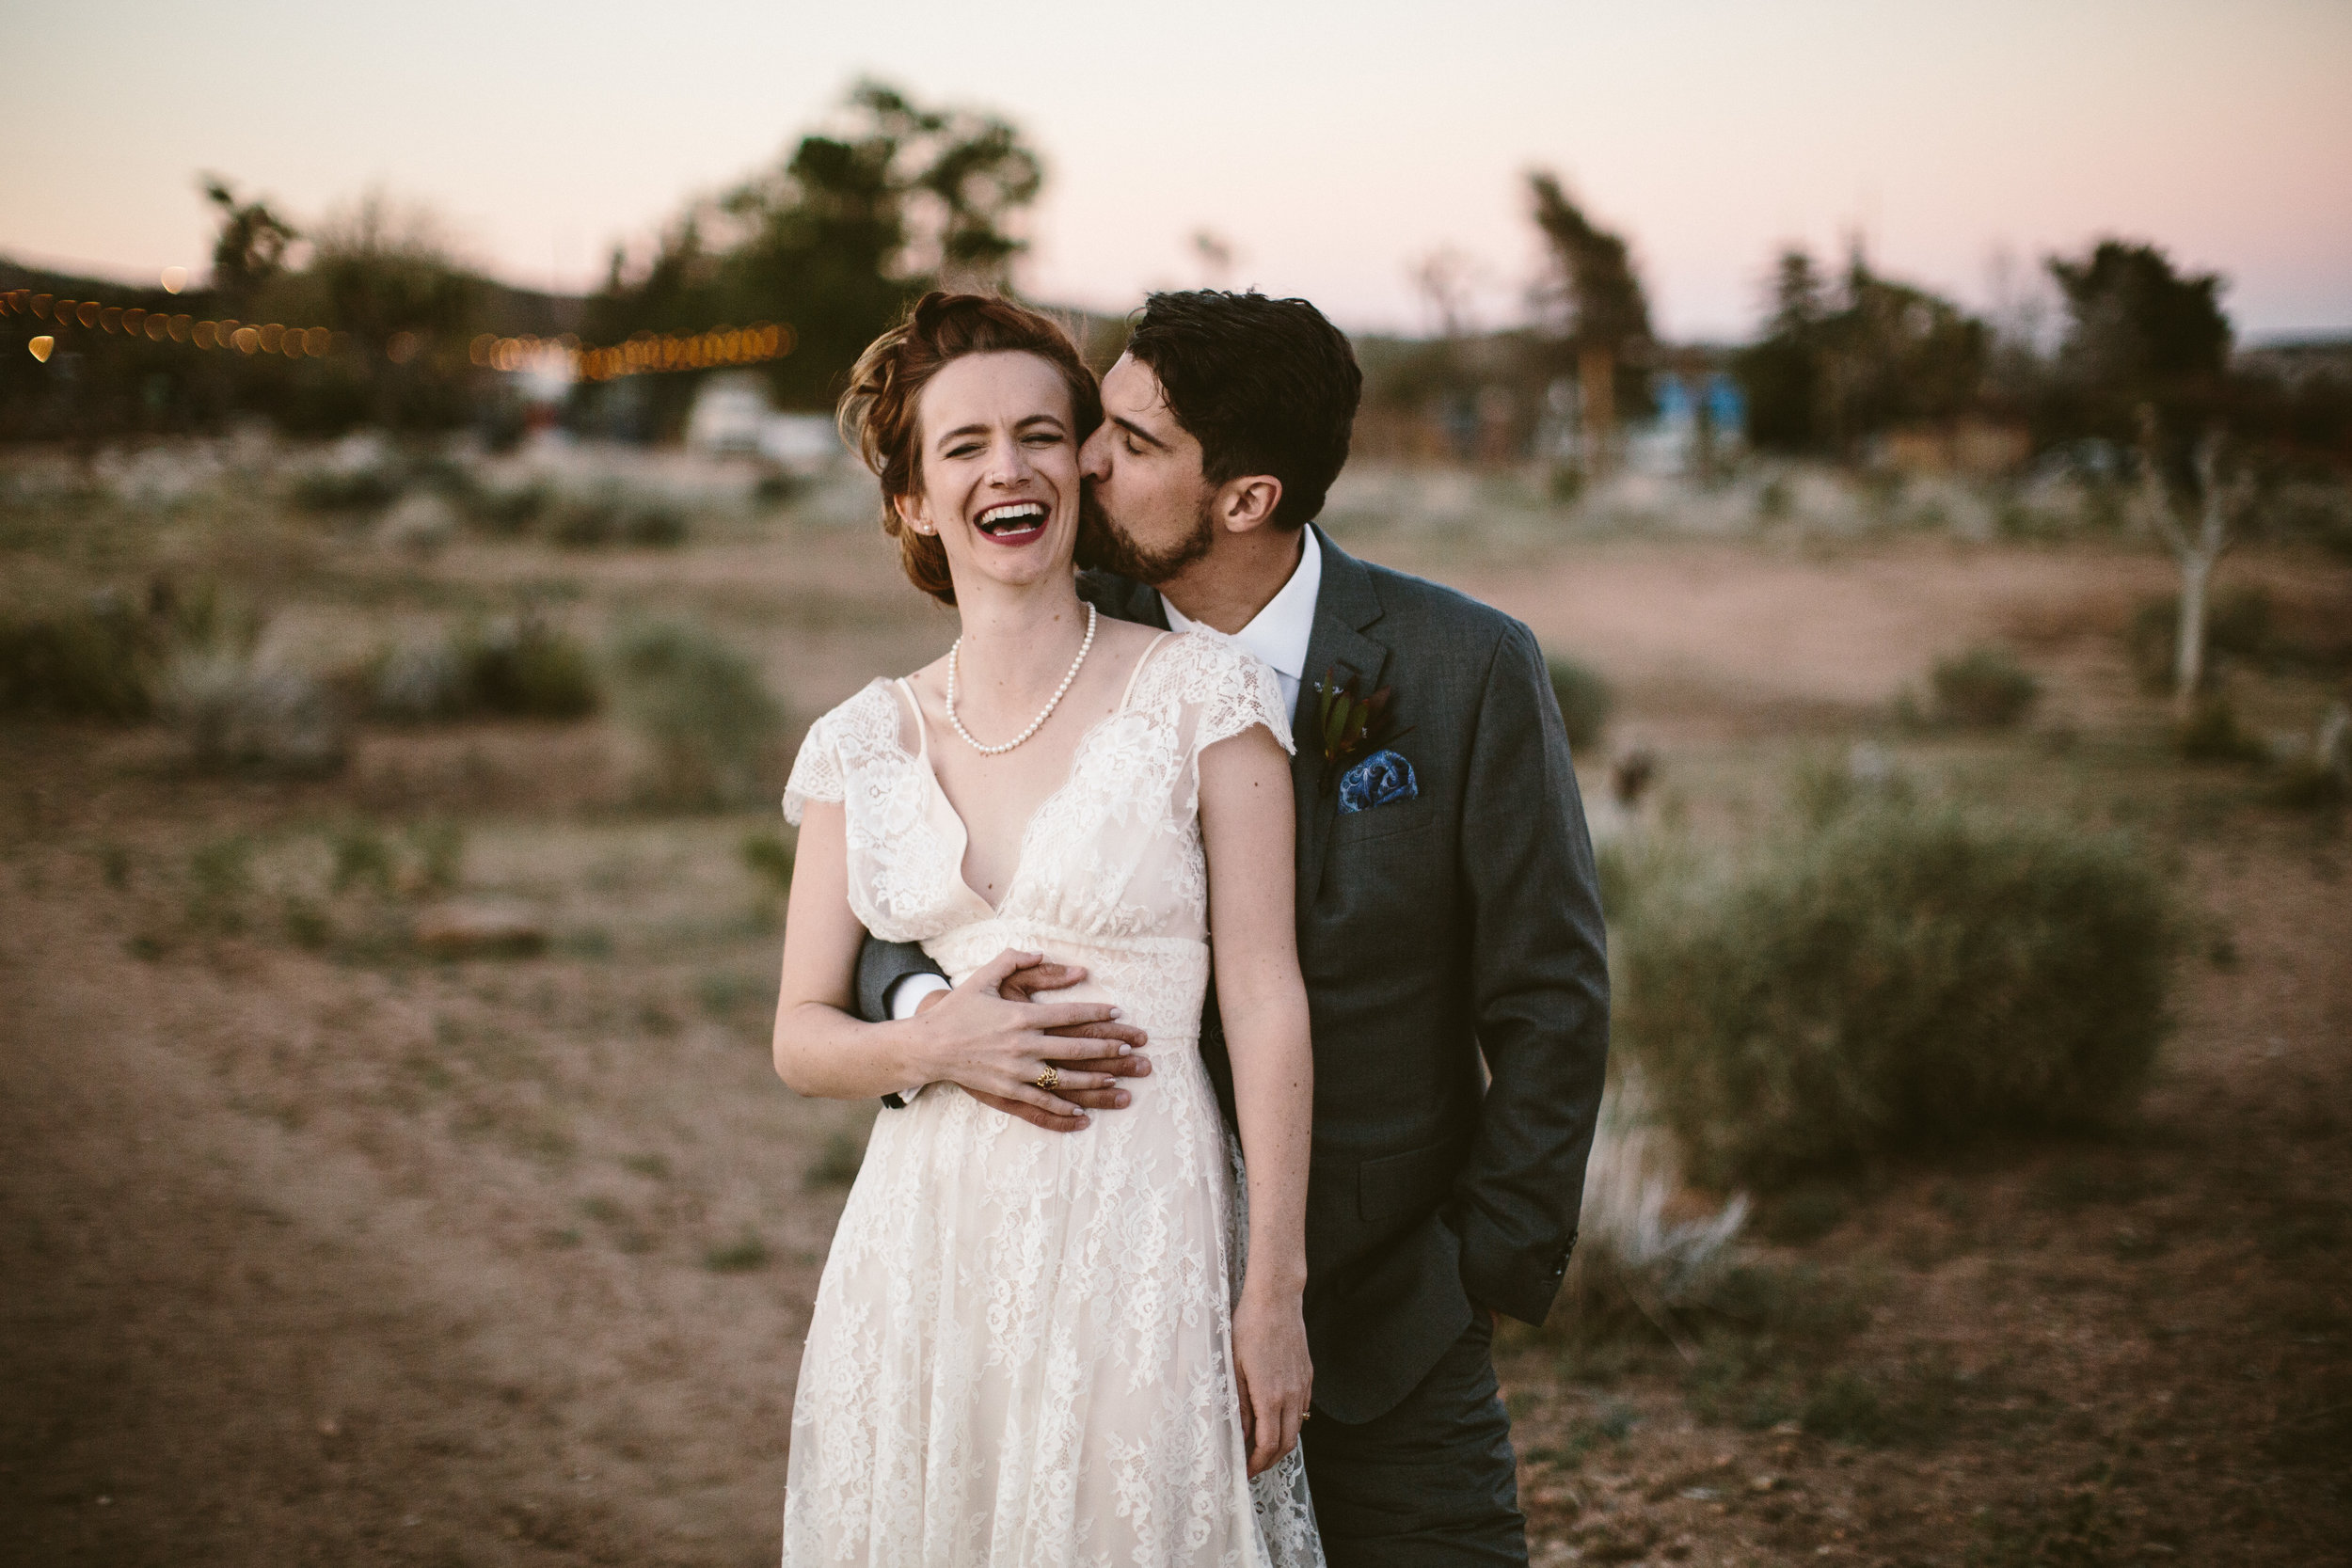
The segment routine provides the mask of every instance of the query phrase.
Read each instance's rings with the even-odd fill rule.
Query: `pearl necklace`
[[[955,732],[977,752],[993,756],[1009,752],[1031,738],[1054,713],[1081,669],[1090,650],[1096,633],[1097,609],[1089,602],[1088,625],[1080,649],[1067,673],[1045,706],[1019,736],[1005,744],[991,746],[978,742],[962,723],[957,712],[957,673],[961,637],[951,645],[946,681],[946,711]]]

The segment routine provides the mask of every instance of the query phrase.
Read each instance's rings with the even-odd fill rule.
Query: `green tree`
[[[319,227],[301,281],[307,303],[352,341],[344,363],[354,368],[374,419],[388,426],[445,425],[466,417],[467,338],[475,327],[484,304],[485,283],[481,276],[456,259],[435,219],[423,211],[399,207],[379,194],[373,194]]]
[[[1529,176],[1535,222],[1550,248],[1555,274],[1553,297],[1565,307],[1568,340],[1578,347],[1606,348],[1621,356],[1649,342],[1652,334],[1645,296],[1631,263],[1628,243],[1620,236],[1597,227],[1549,172],[1537,170]]]
[[[1792,246],[1783,251],[1776,261],[1772,290],[1772,309],[1763,334],[1737,355],[1733,367],[1748,396],[1748,438],[1756,445],[1773,450],[1804,451],[1815,449],[1826,421],[1821,404],[1827,378],[1822,374],[1823,325],[1829,313],[1823,282],[1809,252]]]
[[[1582,383],[1587,425],[1605,438],[1614,412],[1642,413],[1649,408],[1645,360],[1654,341],[1645,295],[1633,267],[1627,240],[1594,224],[1552,173],[1537,169],[1528,176],[1534,221],[1549,250],[1552,273],[1543,295],[1553,310],[1565,367],[1574,365]]]
[[[1903,425],[1948,421],[1968,409],[1979,396],[1991,341],[1989,328],[1956,305],[1926,290],[1875,275],[1858,245],[1850,260],[1841,309],[1825,324],[1830,384],[1826,393],[1831,445],[1844,451],[1865,438]]]
[[[620,255],[590,317],[590,334],[607,341],[639,330],[687,331],[765,319],[791,325],[798,346],[767,372],[776,393],[790,405],[823,406],[855,356],[915,294],[930,287],[1006,288],[1025,243],[1016,233],[1018,217],[1042,189],[1043,166],[1009,121],[980,112],[921,107],[895,87],[867,80],[851,88],[836,125],[801,137],[779,163],[715,199],[698,203],[668,229],[643,272],[633,277]],[[691,395],[691,377],[666,377],[659,392],[674,417]]]
[[[1792,246],[1775,263],[1772,313],[1756,341],[1741,352],[1735,364],[1750,398],[1750,437],[1763,447],[1850,456],[1868,438],[1905,425],[1940,423],[1953,419],[1981,402],[1992,338],[1986,325],[1946,298],[1874,272],[1857,245],[1834,293],[1824,286],[1811,256]]]
[[[2138,408],[2153,404],[2162,421],[2168,467],[2186,470],[2191,429],[2211,421],[2224,400],[2233,333],[2218,300],[2227,284],[2218,275],[2177,273],[2166,252],[2152,245],[2104,238],[2080,259],[2048,258],[2047,268],[2064,295],[2070,324],[2058,356],[2058,378],[2066,405],[2060,417],[2078,434],[2097,434],[2122,442],[2137,435]]]

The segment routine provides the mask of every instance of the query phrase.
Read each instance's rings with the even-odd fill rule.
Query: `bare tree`
[[[1472,296],[1484,271],[1476,260],[1459,249],[1443,245],[1415,261],[1408,269],[1409,280],[1429,312],[1434,326],[1441,339],[1451,343],[1469,336],[1472,330]]]
[[[2177,497],[2168,479],[2155,408],[2144,404],[2139,410],[2142,508],[2149,522],[2172,553],[2182,578],[2174,661],[2175,703],[2185,717],[2202,683],[2211,580],[2215,564],[2230,545],[2233,525],[2246,512],[2254,493],[2251,474],[2241,467],[2225,480],[2221,470],[2226,438],[2218,426],[2209,426],[2196,443],[2189,461],[2195,483],[2193,494]],[[2187,525],[2193,514],[2194,531]]]

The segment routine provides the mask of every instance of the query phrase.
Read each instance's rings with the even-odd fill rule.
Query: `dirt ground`
[[[767,814],[664,818],[625,809],[612,783],[616,739],[602,723],[369,733],[347,776],[321,784],[195,777],[151,731],[24,723],[0,728],[0,1558],[28,1563],[749,1564],[773,1558],[798,1340],[867,1110],[796,1101],[770,1072],[764,1043],[778,935],[775,896],[738,854]],[[1609,672],[1624,696],[1614,741],[1651,744],[1685,804],[1738,814],[1804,748],[1886,734],[1884,705],[1944,654],[1993,638],[2019,645],[2050,689],[2033,734],[1994,743],[1887,739],[1914,766],[2136,819],[2170,859],[2200,933],[2181,966],[2176,1031],[2143,1114],[2109,1137],[1904,1167],[1763,1215],[1757,1253],[1842,1306],[1834,1352],[1724,1366],[1659,1345],[1599,1358],[1522,1332],[1502,1352],[1537,1561],[1971,1563],[2352,1562],[2352,889],[2339,824],[2267,806],[2241,777],[2163,763],[2115,640],[2134,603],[2167,585],[2161,563],[2120,548],[1963,548],[1919,539],[1807,551],[1616,540],[1501,560],[1392,537],[1367,550],[1489,597]],[[587,614],[691,601],[752,628],[801,719],[947,638],[866,537],[803,534],[786,550],[745,544],[561,562]],[[432,964],[370,937],[404,917],[397,895],[342,895],[318,939],[270,894],[359,815],[402,822],[434,812],[466,823],[466,893],[528,903],[552,933],[540,958]],[[2352,626],[2352,571],[2260,555],[2234,567],[2274,585],[2288,617]],[[550,568],[525,546],[461,546],[431,569],[449,580],[522,580]],[[2306,724],[2328,688],[2300,677],[2247,688],[2249,710]],[[190,867],[233,838],[271,874],[221,893]]]

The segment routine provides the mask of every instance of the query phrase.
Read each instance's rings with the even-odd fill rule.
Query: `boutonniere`
[[[1352,813],[1416,798],[1419,788],[1409,761],[1388,746],[1411,731],[1397,729],[1390,706],[1393,691],[1387,686],[1363,695],[1354,674],[1342,683],[1334,667],[1316,686],[1318,735],[1326,766],[1323,776],[1327,784],[1337,781],[1341,813]]]

